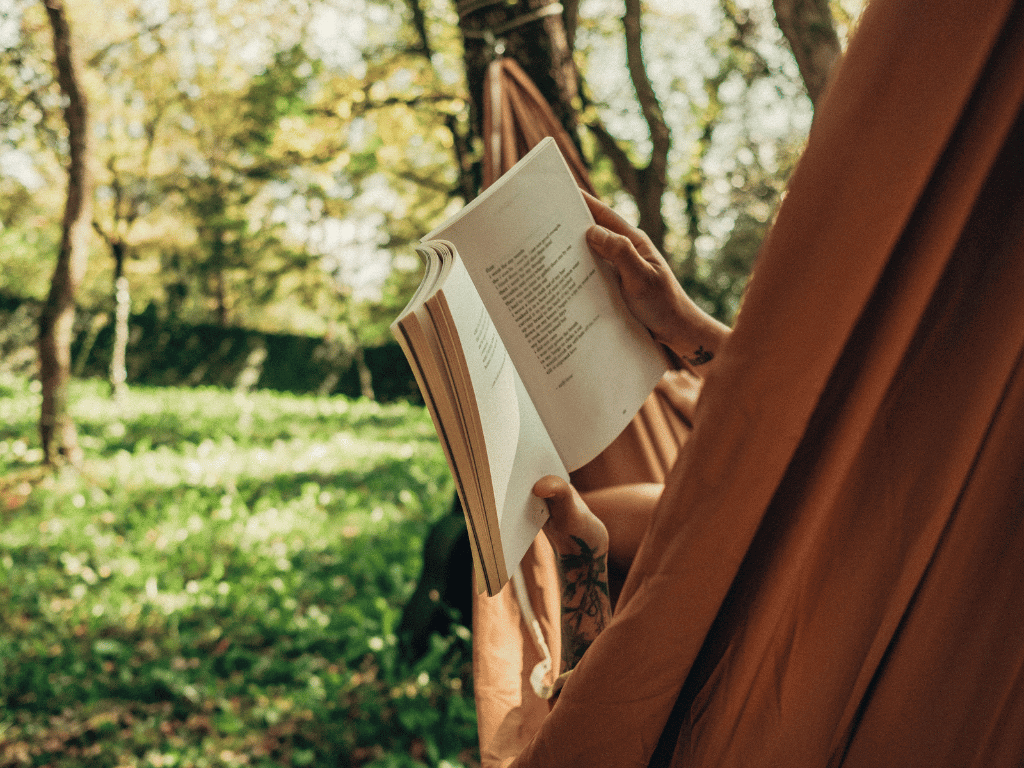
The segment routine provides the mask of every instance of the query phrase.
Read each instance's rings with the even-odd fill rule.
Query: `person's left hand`
[[[534,494],[546,501],[551,515],[543,530],[556,553],[562,593],[562,670],[566,671],[575,667],[585,651],[610,620],[611,612],[607,564],[609,538],[606,527],[590,510],[575,489],[563,479],[552,475],[543,478],[534,485]]]

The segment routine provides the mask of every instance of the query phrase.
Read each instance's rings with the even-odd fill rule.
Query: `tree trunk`
[[[361,343],[356,344],[354,356],[354,362],[356,366],[359,379],[361,396],[370,400],[375,400],[375,394],[372,382],[372,373],[366,361],[365,356],[364,349]]]
[[[555,11],[560,7],[545,0],[516,0],[512,2],[488,2],[484,0],[459,0],[457,4],[464,41],[464,57],[471,100],[474,131],[482,136],[482,98],[484,81],[489,63],[499,54],[514,59],[531,78],[575,143],[579,145],[577,133],[577,111],[579,103],[579,83],[570,45],[561,13]]]
[[[89,146],[86,98],[81,87],[80,70],[62,0],[43,0],[53,32],[56,74],[67,105],[64,111],[67,126],[70,153],[66,204],[63,217],[61,243],[49,293],[40,318],[39,352],[42,401],[40,432],[45,463],[55,465],[64,461],[78,463],[81,458],[75,427],[68,411],[68,393],[71,359],[70,351],[75,310],[75,295],[85,272],[91,217],[91,192],[88,166]]]
[[[640,0],[625,0],[625,10],[622,19],[625,38],[628,71],[651,139],[651,155],[646,166],[639,168],[633,165],[626,152],[608,132],[600,121],[596,119],[588,125],[604,153],[610,160],[623,187],[633,198],[637,206],[639,216],[638,225],[651,239],[656,248],[663,252],[667,228],[662,211],[662,201],[668,186],[667,172],[669,151],[671,146],[671,134],[652,84],[647,73],[642,51],[642,5]]]
[[[840,59],[842,50],[829,5],[828,0],[773,0],[776,19],[793,52],[810,99],[816,105],[828,82],[833,69]]]
[[[215,312],[216,312],[217,322],[220,327],[227,327],[229,323],[229,312],[227,302],[227,292],[225,275],[223,270],[218,268],[214,273]]]
[[[124,274],[124,266],[126,255],[126,244],[121,240],[114,240],[111,245],[115,263],[114,279],[115,307],[114,339],[109,374],[112,398],[118,400],[123,397],[126,390],[127,373],[126,368],[126,353],[129,335],[130,296],[128,279]]]

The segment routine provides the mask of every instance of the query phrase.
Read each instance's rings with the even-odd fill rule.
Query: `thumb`
[[[555,551],[561,553],[576,553],[580,551],[579,540],[585,542],[589,548],[597,552],[605,552],[608,546],[608,534],[604,525],[590,510],[577,491],[561,477],[549,475],[537,482],[533,489],[534,494],[546,501],[551,516],[543,529]]]

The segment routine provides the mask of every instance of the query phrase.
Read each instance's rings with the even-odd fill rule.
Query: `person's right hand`
[[[701,366],[710,362],[729,334],[729,328],[701,310],[683,290],[664,257],[642,231],[632,226],[605,204],[588,194],[583,193],[597,224],[587,231],[587,242],[595,254],[612,265],[617,273],[623,298],[629,309],[657,340],[667,346],[681,358],[693,366]]]

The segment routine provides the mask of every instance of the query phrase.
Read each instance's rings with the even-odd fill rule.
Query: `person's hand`
[[[586,547],[598,555],[606,556],[609,546],[609,536],[605,524],[593,514],[584,500],[572,485],[560,477],[549,475],[544,477],[534,485],[533,494],[546,501],[550,516],[543,530],[555,551],[571,553],[580,549],[580,542],[584,542]]]
[[[583,193],[597,224],[587,231],[587,241],[595,255],[611,264],[617,273],[623,298],[629,309],[654,337],[692,366],[702,366],[711,361],[729,333],[729,328],[701,310],[683,290],[664,257],[654,246],[647,235],[627,222],[606,205],[592,196]]]
[[[562,478],[551,475],[538,480],[533,489],[535,495],[545,500],[551,515],[543,530],[556,553],[562,594],[562,668],[565,672],[575,667],[585,651],[606,625],[611,616],[607,563],[609,538],[606,527],[590,510],[575,489]]]

